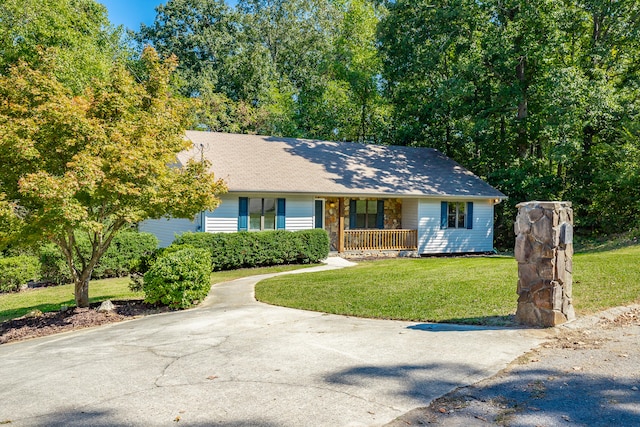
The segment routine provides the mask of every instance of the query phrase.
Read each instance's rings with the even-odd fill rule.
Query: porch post
[[[338,200],[338,252],[343,254],[344,250],[344,231],[345,227],[344,214],[344,198],[340,197]]]

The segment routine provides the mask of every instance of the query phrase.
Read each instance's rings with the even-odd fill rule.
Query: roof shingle
[[[335,142],[289,138],[193,131],[187,131],[185,136],[195,144],[191,150],[180,153],[178,159],[183,164],[190,158],[200,158],[201,154],[212,163],[211,170],[226,181],[230,192],[298,193],[320,195],[398,197],[402,196],[486,198],[506,198],[503,194],[464,168],[435,149],[393,146],[366,145],[355,143]]]

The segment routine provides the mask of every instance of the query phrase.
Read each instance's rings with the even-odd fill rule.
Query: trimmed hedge
[[[100,259],[92,274],[92,279],[98,279],[112,277],[123,277],[136,270],[142,258],[154,252],[158,244],[156,236],[150,233],[141,233],[134,231],[122,230],[114,238],[110,246]],[[41,276],[42,280],[57,284],[70,283],[72,280],[66,260],[58,247],[51,242],[40,247]],[[77,238],[81,252],[88,255],[91,251],[89,240],[80,234]]]
[[[218,233],[185,233],[178,237],[174,245],[186,245],[210,251],[213,271],[298,263],[315,263],[327,257],[329,253],[329,239],[325,230],[317,229],[290,232],[283,230],[256,232]]]
[[[30,281],[38,278],[40,270],[40,263],[37,257],[24,255],[19,256],[0,258],[0,292],[14,292],[19,290],[22,285],[26,284]]]
[[[159,256],[144,275],[143,291],[145,292],[145,302],[154,304],[158,303],[179,309],[187,308],[203,300],[209,292],[211,286],[210,269],[211,261],[209,251],[202,249],[183,247],[176,251],[168,251]]]

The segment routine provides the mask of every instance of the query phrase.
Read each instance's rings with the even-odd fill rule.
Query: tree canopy
[[[512,246],[511,224],[518,201],[537,199],[565,199],[575,201],[577,225],[584,231],[612,233],[640,223],[640,200],[635,195],[640,177],[638,119],[640,0],[539,1],[407,0],[385,1],[363,0],[240,0],[236,8],[227,7],[222,0],[173,0],[158,9],[158,17],[152,28],[142,28],[138,39],[163,48],[162,54],[175,53],[183,62],[182,83],[198,89],[186,94],[202,100],[194,125],[213,130],[434,147],[460,162],[511,197],[498,208],[498,238],[501,246]],[[211,18],[200,19],[205,10],[215,10]],[[194,59],[193,53],[208,53],[207,58]],[[180,38],[190,43],[175,43]]]
[[[176,161],[176,154],[189,147],[183,133],[186,120],[186,102],[173,96],[168,83],[176,64],[174,57],[161,61],[152,47],[143,51],[138,70],[144,72],[144,76],[134,76],[122,63],[116,62],[105,80],[96,81],[80,95],[76,95],[55,76],[57,56],[44,54],[37,62],[41,65],[35,68],[22,61],[11,67],[8,74],[0,76],[0,157],[6,167],[0,168],[0,180],[5,201],[12,201],[14,225],[21,231],[11,235],[14,239],[24,237],[43,237],[56,243],[64,253],[76,286],[76,302],[79,307],[88,306],[88,284],[93,268],[117,232],[126,225],[147,219],[165,216],[191,218],[202,209],[214,209],[218,202],[217,195],[225,190],[224,182],[214,179],[205,162],[191,162],[183,167],[171,167]],[[85,257],[77,246],[76,237],[78,233],[87,234],[92,247],[90,255]]]
[[[0,73],[7,75],[10,67],[21,61],[34,65],[40,60],[42,49],[55,49],[57,59],[54,72],[58,80],[76,94],[80,93],[93,79],[106,77],[110,70],[114,59],[128,54],[122,41],[122,29],[114,28],[108,20],[106,7],[92,0],[3,0],[0,4]]]
[[[380,24],[379,34],[389,94],[393,106],[397,140],[406,144],[434,146],[486,178],[510,197],[500,222],[503,245],[511,244],[510,230],[516,202],[537,199],[565,199],[575,202],[577,224],[584,230],[611,233],[639,223],[640,205],[634,194],[640,175],[638,131],[638,58],[639,2],[635,0],[609,1],[553,1],[525,2],[517,0],[476,2],[468,0],[402,1],[390,3],[388,15]]]
[[[640,226],[640,135],[638,99],[640,82],[640,0],[543,0],[536,2],[517,0],[239,0],[233,8],[221,0],[169,0],[158,7],[154,24],[142,26],[135,38],[141,45],[152,44],[162,58],[178,57],[176,72],[167,74],[170,83],[162,90],[194,100],[186,110],[189,118],[179,126],[220,131],[373,143],[427,146],[439,149],[508,195],[510,199],[497,207],[497,240],[500,247],[513,246],[512,223],[517,202],[535,199],[563,199],[575,202],[577,230],[590,233],[613,233]],[[48,128],[50,134],[66,132],[68,141],[80,135],[102,116],[92,116],[89,124],[83,112],[108,94],[114,99],[101,107],[119,117],[128,107],[135,85],[115,79],[128,73],[126,68],[113,71],[113,60],[131,55],[123,46],[120,32],[109,24],[104,7],[91,0],[7,0],[0,5],[0,74],[5,78],[34,69],[43,75],[42,92],[64,101],[59,105],[61,129]],[[15,202],[16,192],[0,197],[0,220],[13,229],[18,223],[5,213],[25,210]],[[149,67],[130,60],[127,68],[136,72],[142,86],[149,85]],[[14,105],[40,113],[33,93]],[[51,143],[47,149],[74,152],[74,145],[66,141]],[[3,179],[20,179],[16,167],[7,168]],[[8,159],[30,165],[32,161],[7,151]],[[183,105],[171,96],[171,109]],[[20,132],[30,138],[27,125]]]

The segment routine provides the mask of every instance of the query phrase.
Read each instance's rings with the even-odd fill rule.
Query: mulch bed
[[[169,311],[169,307],[161,307],[144,303],[142,300],[129,300],[125,301],[111,301],[116,309],[106,312],[98,312],[99,303],[92,303],[89,308],[70,308],[65,311],[39,313],[35,316],[27,316],[2,322],[0,326],[0,344],[50,335],[62,332],[97,326],[135,318],[147,315]]]

